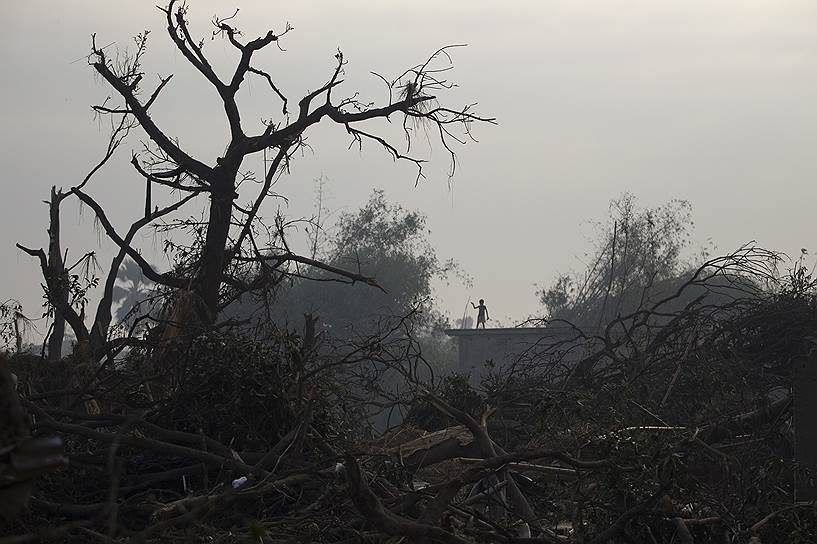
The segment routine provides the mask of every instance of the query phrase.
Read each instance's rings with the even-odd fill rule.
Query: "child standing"
[[[484,299],[480,299],[478,306],[471,303],[474,309],[478,310],[478,312],[476,328],[479,328],[481,324],[483,329],[485,328],[485,321],[489,318],[487,308],[484,303]]]

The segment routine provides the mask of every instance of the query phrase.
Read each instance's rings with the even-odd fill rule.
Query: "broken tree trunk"
[[[57,191],[56,187],[52,186],[49,202],[49,225],[48,229],[49,239],[47,269],[48,274],[52,279],[50,288],[52,292],[50,293],[52,300],[58,300],[59,304],[53,304],[54,310],[54,318],[52,331],[48,341],[48,361],[56,361],[61,360],[66,321],[59,309],[60,305],[68,306],[68,285],[60,241],[60,205],[65,196],[61,191]]]

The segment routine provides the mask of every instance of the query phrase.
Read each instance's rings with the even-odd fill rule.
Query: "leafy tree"
[[[640,208],[633,194],[625,193],[610,203],[610,212],[606,222],[595,222],[596,236],[593,252],[585,270],[577,273],[565,273],[558,276],[554,284],[537,292],[539,299],[551,318],[563,319],[593,325],[605,323],[621,313],[631,312],[657,296],[668,293],[690,267],[682,258],[685,249],[689,247],[692,228],[691,205],[688,201],[674,199],[661,206],[650,208]]]
[[[466,279],[452,260],[441,261],[427,238],[426,216],[415,210],[407,210],[386,200],[382,190],[375,190],[365,205],[357,211],[344,213],[339,216],[335,230],[335,236],[330,240],[322,260],[331,266],[349,270],[357,270],[364,275],[376,278],[381,289],[373,289],[359,282],[349,285],[329,271],[321,270],[307,278],[300,278],[281,292],[280,305],[284,317],[292,321],[301,319],[303,313],[313,313],[319,315],[323,324],[341,336],[351,332],[363,332],[372,328],[384,317],[408,315],[419,304],[421,312],[413,315],[415,324],[429,328],[442,318],[432,306],[433,283],[435,279],[446,279],[451,273]]]

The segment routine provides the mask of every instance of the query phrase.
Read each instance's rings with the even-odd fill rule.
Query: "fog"
[[[166,10],[141,0],[5,1],[0,39],[3,193],[0,227],[0,542],[422,543],[804,542],[817,533],[817,358],[817,251],[812,208],[817,197],[817,2],[743,0],[304,2],[166,0]]]

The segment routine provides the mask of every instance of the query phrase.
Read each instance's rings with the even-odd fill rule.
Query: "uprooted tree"
[[[438,50],[424,62],[403,71],[393,79],[382,78],[388,97],[380,106],[360,100],[356,94],[339,98],[346,61],[340,49],[335,55],[336,65],[326,81],[298,100],[294,107],[269,72],[256,65],[254,55],[267,47],[274,46],[293,28],[288,25],[280,32],[270,31],[257,39],[245,40],[233,22],[236,15],[213,19],[214,36],[222,36],[239,56],[230,74],[219,74],[188,25],[186,4],[171,0],[164,9],[168,35],[176,48],[220,97],[229,128],[225,154],[204,160],[189,153],[151,117],[151,109],[172,80],[172,75],[161,77],[153,90],[143,91],[146,79],[141,63],[147,47],[147,31],[136,36],[133,53],[111,57],[93,39],[89,62],[122,103],[109,100],[92,108],[99,114],[112,116],[113,134],[104,159],[83,181],[55,198],[74,195],[93,210],[106,234],[120,250],[112,264],[95,322],[88,328],[65,296],[65,267],[51,247],[59,243],[58,224],[52,221],[50,252],[20,247],[41,261],[48,300],[58,316],[56,323],[67,320],[79,343],[90,343],[90,353],[97,359],[109,346],[111,292],[118,267],[126,256],[134,260],[148,279],[176,294],[176,306],[187,308],[172,314],[185,323],[213,324],[222,310],[245,293],[275,286],[291,266],[306,266],[324,270],[344,280],[377,286],[377,280],[358,270],[339,268],[290,250],[285,238],[285,222],[263,222],[261,211],[276,178],[285,172],[294,154],[304,147],[308,129],[325,120],[343,126],[356,146],[370,141],[386,150],[394,159],[414,162],[420,179],[424,160],[408,154],[413,131],[419,126],[438,137],[440,145],[450,154],[452,176],[457,162],[451,145],[466,143],[473,122],[494,122],[473,112],[473,103],[457,109],[446,106],[438,96],[454,86],[445,77],[450,67],[449,45]],[[130,130],[138,125],[150,139],[140,154],[135,152],[130,163],[145,182],[145,215],[125,234],[120,234],[100,203],[85,189],[93,174],[106,162]],[[176,267],[163,273],[152,266],[134,244],[134,236],[141,229],[177,211],[182,205],[206,197],[210,198],[203,224],[183,219],[167,222],[163,230],[182,229],[193,241],[167,242],[176,255]],[[242,118],[237,95],[247,77],[259,77],[267,83],[273,99],[278,102],[256,133],[251,133]],[[402,152],[394,142],[368,128],[368,121],[400,117],[408,151]],[[248,156],[263,153],[270,158],[260,179],[241,168]],[[166,188],[183,198],[162,208],[153,203],[158,199],[155,188]],[[241,190],[253,184],[245,182],[251,179],[259,182],[260,190],[246,205],[241,200]],[[51,206],[58,219],[59,203]]]

